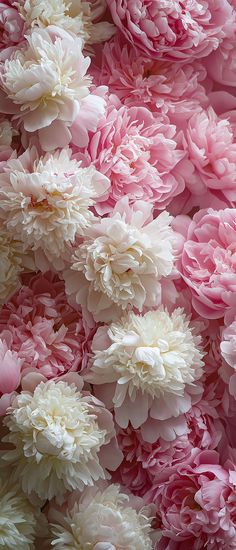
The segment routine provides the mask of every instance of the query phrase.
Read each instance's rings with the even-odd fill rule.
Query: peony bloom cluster
[[[0,550],[236,550],[236,226],[236,0],[0,0],[0,509]]]

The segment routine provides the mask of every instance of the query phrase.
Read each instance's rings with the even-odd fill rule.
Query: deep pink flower
[[[94,68],[93,72],[97,85],[105,84],[109,87],[110,93],[116,94],[123,103],[130,106],[148,106],[153,112],[158,111],[169,116],[172,121],[183,121],[199,108],[208,104],[206,92],[201,83],[206,77],[206,68],[199,62],[189,64],[178,62],[156,61],[144,56],[137,55],[136,51],[130,44],[125,42],[121,34],[117,33],[113,39],[105,44],[103,50],[101,67]]]
[[[114,22],[122,31],[127,39],[148,56],[154,58],[180,59],[184,60],[195,57],[204,57],[217,48],[220,42],[226,33],[226,25],[232,18],[232,8],[227,0],[187,0],[183,2],[179,0],[107,0]]]
[[[27,286],[23,285],[19,292],[3,307],[0,313],[0,335],[1,339],[11,338],[10,350],[17,353],[19,358],[23,361],[23,373],[37,369],[47,378],[59,376],[69,371],[77,371],[86,366],[88,352],[90,348],[90,341],[93,335],[79,311],[75,312],[72,307],[68,305],[64,290],[64,283],[53,274],[48,273],[44,275],[40,274],[32,277]]]
[[[89,161],[92,161],[97,169],[111,180],[111,190],[108,200],[102,203],[98,203],[97,208],[99,212],[106,213],[111,211],[118,200],[127,195],[131,203],[137,200],[144,200],[153,204],[155,208],[162,210],[168,205],[171,199],[183,191],[186,179],[190,178],[193,170],[190,162],[185,159],[186,153],[178,147],[178,138],[175,126],[162,122],[159,116],[155,116],[147,109],[143,107],[109,106],[105,117],[99,123],[97,132],[91,138],[85,154]]]
[[[173,546],[173,548],[191,548],[198,550],[205,548],[209,550],[227,550],[234,547],[236,543],[236,529],[235,506],[236,502],[234,482],[230,473],[219,465],[219,454],[215,451],[201,451],[194,449],[191,464],[184,464],[180,467],[162,484],[158,484],[151,489],[147,495],[147,500],[157,504],[158,514],[161,520],[161,527],[163,531],[163,535],[175,541],[188,541],[189,546]],[[165,548],[172,549],[171,545]]]
[[[236,209],[232,209],[226,208],[225,210],[215,211],[211,209],[207,210],[201,210],[194,215],[192,222],[186,220],[187,228],[187,236],[183,248],[180,264],[180,270],[185,281],[191,290],[192,294],[192,302],[193,306],[198,313],[204,317],[214,319],[222,317],[232,304],[232,299],[235,293],[236,287],[236,256],[235,252],[236,242]]]

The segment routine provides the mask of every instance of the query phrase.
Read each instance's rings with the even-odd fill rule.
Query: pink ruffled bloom
[[[222,468],[219,464],[219,454],[215,451],[200,451],[195,449],[190,464],[179,466],[173,474],[163,484],[154,486],[146,496],[147,500],[157,505],[163,535],[176,542],[178,545],[160,546],[162,548],[186,550],[190,548],[201,550],[205,548],[209,550],[226,550],[235,548],[236,538],[235,506],[236,502],[234,478],[229,471]],[[187,544],[182,546],[181,542]]]
[[[85,154],[89,161],[93,162],[97,170],[109,178],[111,182],[111,189],[108,199],[104,202],[98,202],[97,207],[98,213],[106,213],[112,211],[116,202],[124,196],[128,196],[131,204],[136,200],[142,200],[152,203],[156,209],[162,210],[166,208],[172,199],[183,191],[185,187],[185,181],[191,177],[192,171],[191,163],[186,158],[186,153],[178,147],[178,138],[175,126],[163,122],[158,116],[154,116],[149,110],[143,107],[118,107],[110,106],[107,110],[106,116],[100,122],[96,133],[91,138]]]
[[[102,66],[92,69],[97,85],[106,84],[109,88],[110,93],[115,93],[125,105],[134,106],[146,106],[154,112],[157,111],[168,115],[173,123],[180,120],[184,122],[195,111],[208,103],[206,92],[201,83],[206,77],[206,68],[199,62],[188,64],[179,62],[156,61],[144,56],[137,55],[136,51],[130,44],[125,42],[121,34],[117,33],[113,39],[105,44],[102,53]]]
[[[0,5],[0,49],[9,47],[14,45],[18,43],[23,39],[23,35],[24,23],[16,7],[14,7],[12,0],[1,0]]]
[[[207,210],[201,210],[195,214],[192,221],[186,217],[187,236],[184,244],[179,268],[185,281],[192,293],[192,304],[195,310],[204,318],[216,319],[222,317],[229,308],[236,289],[236,257],[235,253],[236,233],[236,209],[232,209],[226,208],[225,210],[215,211],[211,209]]]
[[[29,372],[38,371],[47,378],[57,377],[69,371],[78,371],[86,366],[90,344],[94,331],[88,327],[80,312],[68,305],[64,290],[64,283],[53,274],[49,273],[41,274],[31,277],[27,286],[23,285],[21,289],[2,309],[0,313],[0,337],[10,342],[9,349],[16,354],[23,363],[22,372],[24,376]]]
[[[177,0],[126,0],[107,0],[114,22],[121,30],[127,39],[146,55],[152,58],[161,58],[183,60],[204,57],[217,48],[226,33],[226,25],[232,17],[232,8],[227,0],[187,0],[183,2]]]
[[[12,393],[16,390],[20,383],[21,375],[21,371],[23,363],[23,359],[14,351],[12,351],[12,338],[9,333],[5,332],[0,338],[0,416],[4,415],[8,406],[10,405]]]
[[[190,160],[192,161],[204,185],[208,188],[212,190],[214,195],[227,200],[230,205],[231,201],[236,201],[236,146],[233,129],[230,123],[227,119],[219,119],[213,109],[209,107],[208,111],[204,111],[194,114],[189,121],[186,133],[186,144]],[[197,185],[201,190],[201,182]]]

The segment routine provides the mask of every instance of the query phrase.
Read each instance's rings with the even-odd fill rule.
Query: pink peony
[[[200,451],[195,449],[192,455],[191,464],[179,466],[174,473],[161,484],[154,486],[146,496],[147,500],[156,504],[158,509],[158,517],[160,518],[163,535],[180,544],[160,547],[172,549],[178,548],[198,550],[205,548],[209,550],[228,550],[235,547],[236,541],[236,531],[235,508],[236,502],[234,482],[230,473],[219,465],[219,454],[215,451]],[[186,545],[181,545],[182,540]]]
[[[118,108],[110,106],[105,117],[99,123],[97,132],[91,138],[85,154],[94,164],[97,169],[111,180],[111,190],[108,199],[104,202],[99,202],[96,208],[100,214],[112,211],[116,202],[124,196],[128,196],[131,203],[137,200],[143,200],[152,203],[156,209],[163,210],[170,203],[171,199],[183,191],[185,186],[185,181],[191,177],[192,169],[191,163],[185,159],[186,153],[178,147],[178,138],[175,126],[163,122],[144,107],[129,107],[122,106]]]
[[[64,291],[64,284],[54,274],[48,273],[44,275],[41,274],[31,277],[28,285],[23,285],[21,289],[2,309],[0,313],[0,338],[10,340],[9,347],[12,353],[15,352],[23,363],[22,369],[24,375],[33,370],[37,370],[47,378],[59,376],[69,371],[77,371],[86,366],[87,358],[93,333],[88,327],[80,312],[75,312],[72,307],[68,305]]]
[[[1,0],[0,3],[0,49],[12,46],[18,43],[23,39],[23,35],[24,23],[16,7],[14,7],[14,2],[11,0]]]
[[[185,60],[204,57],[216,49],[227,32],[226,25],[232,18],[232,8],[227,0],[187,0],[183,1],[175,0],[107,0],[114,22],[121,30],[127,39],[146,55],[154,59],[163,58],[175,60]]]
[[[230,123],[227,119],[219,119],[213,109],[209,107],[208,111],[204,111],[194,114],[189,121],[186,133],[186,145],[190,159],[196,168],[198,174],[204,185],[220,198],[226,199],[229,204],[236,201],[236,144],[234,138],[234,133]],[[201,184],[199,181],[199,186],[201,189]]]
[[[192,305],[197,312],[204,317],[212,319],[216,319],[222,317],[230,306],[236,289],[236,257],[235,253],[236,237],[236,209],[232,209],[226,208],[225,210],[215,211],[211,209],[207,210],[201,210],[195,214],[192,221],[186,219],[187,234],[183,249],[179,268],[185,281],[192,293]]]
[[[4,415],[8,406],[10,405],[11,399],[11,394],[16,390],[20,383],[21,375],[21,371],[23,363],[23,359],[14,351],[12,351],[12,338],[9,333],[5,332],[0,338],[0,416]]]
[[[134,48],[123,40],[122,35],[118,34],[112,40],[104,44],[101,67],[92,70],[98,85],[105,84],[109,87],[110,93],[116,94],[123,103],[130,106],[148,106],[153,112],[157,111],[168,115],[172,121],[184,121],[201,106],[207,105],[208,101],[205,90],[201,83],[206,77],[206,70],[202,64],[198,62],[188,64],[179,62],[156,61],[146,57],[138,55]]]

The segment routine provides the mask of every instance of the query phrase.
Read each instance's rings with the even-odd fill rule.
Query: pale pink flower
[[[86,230],[86,235],[75,248],[72,256],[70,269],[66,269],[63,273],[66,285],[66,292],[73,304],[78,304],[88,309],[97,321],[109,321],[118,318],[125,309],[137,308],[140,312],[145,307],[151,307],[159,304],[161,300],[161,279],[171,274],[173,266],[173,255],[172,248],[173,234],[169,226],[171,219],[167,212],[162,212],[155,220],[151,221],[151,205],[147,204],[142,201],[137,201],[132,209],[128,206],[128,201],[125,196],[116,206],[110,217],[100,219]]]
[[[235,548],[236,538],[235,506],[236,502],[234,481],[229,471],[220,466],[218,453],[214,451],[201,451],[194,449],[190,464],[179,466],[174,473],[161,484],[154,486],[146,496],[148,502],[154,502],[157,506],[160,525],[163,535],[176,542],[177,546],[161,546],[161,548],[174,548],[201,550],[205,548],[209,550],[226,550]],[[190,546],[181,546],[181,541],[186,542]]]
[[[184,244],[179,268],[185,281],[192,293],[192,304],[194,308],[201,316],[212,319],[216,319],[224,316],[225,312],[229,309],[236,289],[236,256],[235,252],[236,240],[236,209],[232,209],[226,208],[225,210],[215,211],[211,209],[207,210],[201,210],[194,215],[193,220],[186,221],[187,232],[187,236]]]
[[[23,35],[24,23],[19,13],[12,0],[1,0],[0,5],[0,49],[9,47],[14,45],[18,43],[23,39]]]
[[[189,121],[186,133],[186,144],[190,160],[192,161],[204,185],[212,190],[214,194],[219,195],[219,198],[224,197],[229,203],[236,200],[236,146],[233,129],[230,123],[227,119],[219,118],[211,107],[208,111],[204,111],[194,114]]]
[[[23,285],[20,291],[0,310],[0,338],[9,340],[9,349],[18,355],[23,364],[23,374],[33,371],[38,372],[48,378],[59,376],[69,371],[79,371],[86,366],[94,330],[89,328],[80,311],[76,311],[68,304],[64,290],[64,283],[51,273],[32,276],[27,286]]]
[[[95,125],[93,121],[104,113],[105,101],[99,94],[92,97],[90,90],[92,81],[87,72],[91,60],[83,55],[81,39],[57,27],[50,26],[46,29],[34,29],[32,33],[26,36],[26,40],[19,49],[15,49],[1,66],[1,112],[13,114],[15,118],[23,122],[25,130],[30,133],[38,131],[41,145],[44,150],[50,150],[67,145],[72,137],[69,128],[76,120],[76,129],[80,125],[82,134]]]
[[[21,371],[23,363],[23,359],[19,355],[19,354],[12,350],[12,338],[10,333],[5,332],[3,336],[0,336],[0,415],[5,415],[6,409],[10,404],[11,400],[11,394],[16,390],[20,383],[21,377]]]
[[[157,111],[168,115],[172,121],[184,121],[198,109],[208,103],[206,92],[201,83],[206,77],[206,68],[199,62],[188,64],[179,62],[157,61],[153,60],[148,56],[137,55],[136,50],[128,43],[124,41],[121,34],[117,33],[113,39],[105,44],[103,49],[101,67],[92,67],[92,72],[98,85],[108,85],[110,93],[116,94],[123,103],[130,106],[146,106],[153,111]]]
[[[232,18],[232,8],[227,0],[185,0],[184,3],[178,0],[107,0],[114,22],[130,42],[149,57],[154,58],[163,58],[176,60],[205,57],[217,48],[227,31],[226,26]]]
[[[57,269],[64,268],[63,260],[70,245],[74,243],[77,235],[83,235],[87,227],[93,222],[94,218],[91,208],[98,197],[107,196],[107,191],[110,185],[109,180],[91,165],[82,169],[81,164],[71,158],[71,150],[67,149],[40,157],[35,147],[24,152],[16,159],[11,159],[4,167],[0,185],[0,217],[4,226],[11,236],[17,234],[22,243],[24,250],[34,250],[37,268],[45,271],[50,265]]]
[[[175,309],[171,315],[161,307],[159,310],[149,311],[142,316],[130,313],[108,326],[100,327],[94,337],[92,347],[93,355],[89,369],[84,378],[94,385],[95,394],[106,403],[107,407],[114,409],[115,420],[120,427],[126,429],[129,423],[136,429],[141,428],[142,438],[151,443],[156,441],[159,436],[168,441],[174,440],[176,436],[186,433],[186,422],[182,415],[191,409],[192,402],[200,400],[201,388],[196,382],[201,378],[203,364],[202,360],[203,354],[200,348],[201,338],[193,333],[188,320],[181,309]]]
[[[111,188],[108,199],[104,202],[100,201],[96,207],[98,213],[111,212],[116,202],[124,196],[128,196],[131,204],[137,199],[152,203],[156,209],[163,210],[173,198],[184,190],[186,180],[190,179],[193,169],[191,164],[186,158],[186,154],[183,149],[179,148],[176,127],[162,121],[159,116],[155,116],[147,109],[143,107],[110,106],[107,110],[106,115],[99,123],[97,131],[91,138],[85,153],[86,158],[93,163],[98,170],[111,180]]]

